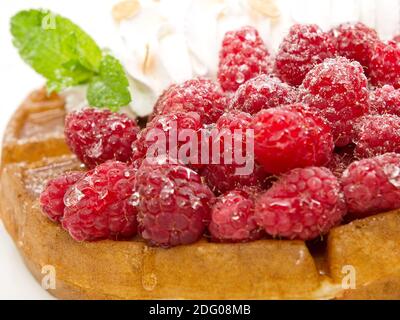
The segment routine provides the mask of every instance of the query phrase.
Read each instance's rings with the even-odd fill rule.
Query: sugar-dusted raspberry
[[[230,242],[242,242],[260,239],[263,233],[261,228],[256,224],[254,212],[254,196],[245,190],[233,190],[220,196],[214,205],[211,212],[211,221],[208,229],[209,229],[211,236],[215,241]]]
[[[157,116],[147,123],[146,128],[139,133],[138,138],[132,145],[132,156],[131,160],[135,167],[139,167],[144,158],[157,157],[161,156],[162,158],[166,155],[170,155],[173,160],[178,158],[182,163],[194,166],[199,166],[200,158],[200,147],[195,148],[194,153],[179,153],[182,146],[187,144],[192,138],[194,143],[197,142],[200,146],[199,135],[199,130],[203,127],[200,115],[195,112],[186,112],[176,111],[178,112],[167,114],[162,114]],[[184,134],[189,136],[177,139]]]
[[[219,85],[208,79],[200,78],[196,78],[194,79],[188,80],[180,84],[173,84],[162,94],[156,103],[153,112],[153,117],[162,114],[168,114],[178,112],[197,112],[202,117],[202,121],[207,124],[216,122],[221,115],[223,114],[227,107],[227,100]]]
[[[322,62],[327,58],[335,57],[336,50],[328,34],[324,32],[316,25],[306,25],[296,24],[291,27],[288,35],[286,36],[281,44],[275,60],[275,71],[281,79],[291,85],[297,86],[301,84],[307,73],[316,65]]]
[[[58,222],[63,218],[65,205],[64,204],[64,196],[68,189],[84,176],[84,172],[70,172],[55,178],[49,181],[40,196],[40,203],[43,213],[49,218],[53,221]]]
[[[267,233],[275,237],[282,237],[292,239],[310,240],[325,234],[333,227],[340,223],[343,217],[347,212],[343,194],[338,180],[327,168],[310,167],[309,168],[295,169],[281,177],[270,189],[256,199],[255,214],[258,224],[264,228]]]
[[[262,109],[267,109],[289,104],[296,102],[297,96],[297,90],[287,84],[280,81],[277,77],[266,75],[259,75],[240,86],[233,97],[232,101],[229,108],[235,110],[240,110],[251,114],[255,114]]]
[[[134,192],[136,170],[124,163],[115,161],[109,161],[100,165],[88,173],[67,191],[64,198],[65,207],[62,225],[76,241],[93,241],[103,239],[113,239],[118,240],[131,237],[137,233],[137,210],[136,205],[132,200],[132,196]]]
[[[267,73],[270,69],[270,62],[267,58],[269,54],[267,49],[257,30],[249,25],[238,30],[227,32],[224,37],[221,50],[219,56],[218,79],[224,91],[233,92],[237,90],[239,86],[248,80],[258,75]]]
[[[358,61],[365,69],[367,72],[373,53],[373,49],[376,41],[380,41],[378,35],[375,30],[368,27],[364,24],[360,22],[355,23],[345,23],[338,26],[330,31],[330,34],[332,38],[339,55],[349,59]]]
[[[323,119],[313,113],[304,105],[300,104],[286,106],[264,110],[262,110],[254,116],[251,127],[254,131],[254,150],[256,159],[264,168],[268,173],[275,174],[283,173],[289,170],[299,167],[326,165],[331,159],[334,146],[331,131]]]
[[[367,158],[390,152],[400,152],[400,116],[386,114],[388,115],[369,115],[362,118],[357,122],[354,128],[354,136],[353,140],[356,145],[355,152],[356,157],[360,159]]]
[[[370,93],[370,109],[371,113],[382,114],[392,114],[400,116],[400,89],[396,89],[390,85],[386,85],[376,89]]]
[[[352,163],[343,174],[341,181],[349,212],[358,217],[364,217],[372,214],[396,209],[400,208],[400,154],[388,153],[373,158],[365,159]]]
[[[249,186],[262,186],[267,175],[261,166],[255,163],[253,151],[251,145],[247,146],[248,141],[253,142],[246,139],[247,131],[249,129],[252,118],[250,114],[238,111],[231,111],[223,115],[217,122],[215,128],[220,136],[220,142],[219,155],[212,154],[212,147],[216,145],[218,141],[210,142],[210,164],[205,165],[201,173],[212,190],[217,193],[223,193],[238,187]],[[226,138],[230,138],[230,144],[224,142]],[[220,162],[212,161],[212,156]],[[229,158],[225,157],[228,153],[230,156]],[[237,149],[239,146],[241,150]]]
[[[351,144],[341,148],[336,148],[334,153],[332,159],[326,166],[336,177],[341,177],[343,172],[345,171],[350,164],[356,160],[354,153],[355,145]]]
[[[83,110],[67,115],[65,123],[65,133],[66,141],[72,152],[74,152],[81,161],[89,168],[93,168],[97,165],[103,163],[108,160],[116,160],[124,162],[128,161],[131,156],[131,145],[136,139],[139,128],[134,120],[129,118],[123,114],[113,113],[107,110],[100,110],[92,108],[88,108]]]
[[[371,60],[369,71],[370,80],[373,85],[378,86],[382,86],[386,84],[391,85],[397,89],[400,89],[400,47],[397,42],[390,41],[386,43],[382,42],[376,42],[374,49],[374,53]]]
[[[137,175],[137,188],[139,199],[139,213],[138,217],[139,225],[139,230],[143,238],[152,245],[164,247],[169,247],[192,243],[200,239],[210,220],[210,214],[211,206],[214,200],[214,196],[210,189],[203,183],[200,176],[195,172],[188,168],[181,165],[174,165],[162,163],[158,164],[150,164],[145,161],[139,169]]]
[[[205,179],[207,183],[214,192],[218,194],[244,186],[255,186],[262,187],[268,176],[264,169],[258,164],[254,162],[254,167],[250,168],[248,172],[246,171],[242,173],[237,168],[242,168],[246,166],[246,164],[239,165],[231,164],[208,164],[201,172],[201,174]]]
[[[300,99],[314,109],[318,110],[328,121],[332,128],[336,146],[345,146],[351,142],[352,127],[356,119],[368,112],[369,92],[367,86],[367,79],[363,72],[363,68],[358,62],[349,60],[343,57],[339,57],[334,59],[328,59],[315,67],[308,73],[302,84]]]

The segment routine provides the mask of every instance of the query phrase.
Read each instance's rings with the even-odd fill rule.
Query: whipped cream
[[[172,83],[179,83],[197,76],[203,76],[215,79],[217,74],[219,49],[225,32],[247,25],[255,26],[272,55],[276,51],[283,37],[294,23],[316,23],[326,30],[340,23],[360,21],[376,29],[383,39],[388,39],[400,32],[400,0],[224,0],[122,0],[111,10],[115,21],[115,32],[117,39],[110,48],[121,61],[129,75],[133,101],[129,107],[138,117],[150,114],[159,95]],[[67,94],[67,106],[73,104],[75,108],[84,104],[84,87],[70,90]]]

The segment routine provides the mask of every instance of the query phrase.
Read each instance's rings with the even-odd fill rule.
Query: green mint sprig
[[[45,10],[31,10],[21,11],[11,18],[11,33],[13,37],[13,42],[23,60],[27,63],[37,72],[47,79],[47,87],[50,92],[54,91],[58,92],[68,87],[83,84],[88,84],[87,99],[91,106],[101,108],[105,107],[117,112],[120,107],[127,105],[131,102],[131,95],[129,89],[129,83],[123,68],[118,60],[109,54],[102,51],[93,39],[78,26],[68,19]]]

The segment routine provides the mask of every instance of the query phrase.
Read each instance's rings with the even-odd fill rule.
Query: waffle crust
[[[48,291],[58,298],[77,299],[400,299],[400,215],[398,211],[384,213],[335,228],[330,232],[325,248],[314,250],[301,241],[265,240],[242,244],[221,244],[211,243],[204,239],[195,244],[168,249],[150,247],[138,238],[127,241],[76,242],[58,225],[47,220],[43,215],[38,204],[38,197],[48,179],[66,171],[80,169],[81,165],[69,151],[64,141],[63,128],[65,113],[63,99],[56,95],[48,96],[42,89],[32,93],[18,109],[7,127],[2,149],[0,204],[0,217],[32,273],[38,281],[42,281],[44,267],[51,265],[56,272],[56,287]],[[355,276],[355,287],[348,288],[349,284],[346,280],[349,265]]]

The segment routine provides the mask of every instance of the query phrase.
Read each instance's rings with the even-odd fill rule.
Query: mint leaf
[[[123,68],[118,60],[109,54],[106,54],[101,61],[99,69],[99,75],[94,77],[89,85],[87,96],[88,101],[91,106],[100,107],[107,107],[114,111],[118,110],[119,107],[128,105],[131,101],[131,95],[129,89],[129,83]]]
[[[118,60],[107,54],[103,55],[103,53],[94,40],[79,27],[68,19],[45,10],[32,10],[19,11],[11,20],[11,32],[13,36],[13,42],[23,59],[37,72],[47,78],[47,87],[50,92],[81,84],[90,83],[87,95],[87,99],[93,107],[106,107],[117,111],[119,107],[127,105],[131,100],[128,84],[128,80],[122,67]]]
[[[28,10],[17,13],[11,20],[11,32],[13,36],[13,42],[23,59],[34,68],[33,69],[48,79],[50,89],[57,91],[70,86],[87,82],[93,77],[94,73],[98,70],[102,55],[101,51],[93,39],[68,19],[44,10]]]

